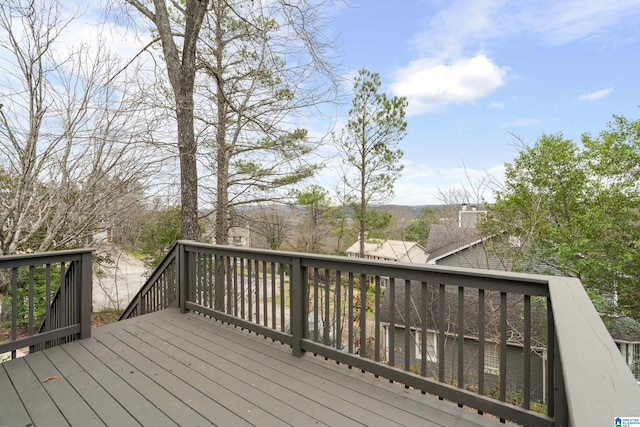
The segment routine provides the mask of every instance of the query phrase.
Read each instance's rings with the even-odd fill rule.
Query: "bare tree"
[[[69,47],[62,44],[62,35],[77,16],[64,14],[59,2],[9,0],[0,5],[0,50],[5,61],[0,62],[1,84],[3,96],[0,116],[0,254],[13,253],[19,250],[41,251],[77,244],[90,238],[100,220],[110,220],[140,200],[121,198],[125,194],[135,192],[153,177],[155,165],[147,161],[145,140],[150,131],[140,127],[138,101],[131,96],[138,91],[118,73],[123,66],[100,39],[93,45],[85,44]]]
[[[323,102],[331,102],[336,86],[316,77],[326,74],[330,81],[335,78],[334,68],[327,68],[326,53],[331,45],[322,34],[323,10],[327,1],[300,1],[295,3],[258,0],[211,0],[212,9],[204,21],[198,53],[198,66],[205,72],[198,77],[196,118],[202,126],[197,135],[207,153],[205,162],[212,172],[212,180],[201,180],[202,192],[210,192],[215,206],[216,242],[225,244],[232,214],[238,206],[266,202],[279,202],[286,198],[288,188],[313,175],[319,166],[310,157],[319,144],[309,139],[307,130],[298,126],[298,116]]]
[[[441,208],[441,213],[445,223],[457,222],[459,210],[462,205],[481,207],[484,203],[486,191],[490,191],[495,179],[488,173],[474,181],[463,163],[466,182],[457,187],[446,189],[438,189],[439,194],[438,199],[444,205]]]
[[[276,250],[280,249],[281,245],[285,241],[287,230],[285,215],[283,211],[287,207],[283,207],[273,204],[259,204],[250,216],[250,227],[251,231],[265,239],[268,245],[269,249]]]
[[[162,56],[171,88],[178,130],[183,218],[183,238],[197,238],[197,208],[199,191],[215,206],[216,242],[226,243],[232,212],[236,206],[279,199],[282,195],[277,190],[309,177],[317,169],[307,156],[316,148],[307,136],[307,131],[297,126],[299,112],[314,106],[334,92],[337,69],[326,61],[326,54],[331,46],[323,34],[325,7],[338,0],[304,0],[293,3],[283,0],[272,1],[244,0],[189,0],[181,2],[126,0],[153,25],[152,34],[162,47]],[[212,173],[198,179],[197,161],[201,161]]]
[[[168,78],[173,90],[178,136],[177,144],[180,162],[182,222],[182,238],[196,240],[198,235],[198,195],[197,146],[194,131],[194,89],[196,74],[196,55],[199,36],[203,21],[209,6],[209,0],[187,0],[183,3],[173,2],[168,3],[164,0],[154,0],[147,6],[139,0],[127,0],[138,12],[152,23],[160,41]],[[177,14],[172,18],[171,13]]]

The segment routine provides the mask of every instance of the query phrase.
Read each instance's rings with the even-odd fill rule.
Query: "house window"
[[[386,289],[389,285],[390,281],[389,277],[380,276],[380,285],[382,289]]]
[[[437,336],[435,332],[426,331],[424,334],[427,340],[426,344],[427,360],[430,362],[438,362],[437,351]],[[422,360],[422,341],[423,333],[417,329],[414,333],[415,341],[415,360]]]
[[[620,350],[624,360],[634,375],[636,379],[640,380],[640,343],[617,343],[616,344]]]
[[[629,345],[634,347],[633,348],[634,357],[631,364],[630,365],[632,372],[637,380],[640,380],[640,343],[634,343],[636,344],[631,344]]]
[[[484,369],[485,373],[495,374],[499,374],[499,346],[497,343],[489,342],[485,342],[484,347]]]

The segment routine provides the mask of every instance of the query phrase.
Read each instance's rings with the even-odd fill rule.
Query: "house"
[[[468,208],[464,204],[459,213],[459,219],[458,226],[435,224],[431,226],[429,236],[425,246],[427,254],[426,264],[456,267],[475,268],[505,271],[526,271],[544,274],[563,276],[562,272],[543,260],[530,258],[516,262],[509,254],[515,251],[501,250],[501,248],[517,249],[522,243],[515,236],[496,235],[492,236],[484,235],[476,228],[477,220],[483,212]],[[605,324],[636,378],[640,381],[640,323],[628,317],[614,319],[605,319]],[[497,253],[505,254],[500,257]]]
[[[96,244],[109,242],[113,242],[113,225],[105,218],[101,218],[96,225],[95,229],[92,235],[92,241]]]
[[[245,227],[231,227],[228,232],[228,244],[235,246],[250,247],[250,230]]]
[[[378,260],[395,261],[422,264],[426,263],[426,257],[425,248],[416,242],[408,241],[390,240],[372,239],[365,242],[365,258]],[[346,250],[347,257],[359,257],[360,246],[358,240]]]
[[[640,324],[633,319],[627,316],[621,316],[613,318],[602,318],[605,324],[627,364],[630,368],[636,379],[640,381]]]
[[[439,286],[428,285],[426,298],[427,306],[425,319],[418,312],[421,302],[421,286],[419,282],[411,282],[409,299],[411,307],[407,312],[404,281],[395,281],[394,287],[388,286],[383,298],[380,315],[384,333],[386,360],[389,361],[390,334],[394,334],[393,346],[396,360],[402,360],[407,351],[417,374],[425,365],[427,377],[438,378],[440,363],[444,362],[444,381],[455,383],[460,348],[458,340],[464,339],[462,356],[465,369],[464,382],[466,387],[477,388],[480,352],[480,345],[483,349],[484,391],[489,395],[496,390],[500,383],[500,329],[500,292],[487,292],[485,296],[484,331],[480,332],[479,324],[478,293],[471,289],[464,289],[464,328],[459,328],[459,291],[457,286],[445,286],[444,306],[440,308]],[[506,300],[507,325],[506,355],[507,393],[522,397],[524,384],[523,374],[524,352],[523,339],[524,335],[522,318],[523,308],[523,295],[508,293]],[[547,356],[546,351],[546,337],[547,325],[540,301],[531,305],[530,389],[531,401],[546,401],[545,373]],[[410,347],[405,349],[404,334],[407,323],[410,328]],[[426,340],[426,354],[422,354],[422,340]],[[392,320],[391,296],[392,292],[394,311]],[[484,335],[484,341],[480,342],[480,334]],[[422,364],[422,358],[426,358],[426,364]],[[439,335],[440,330],[448,331]],[[405,317],[408,311],[410,318]],[[444,343],[438,342],[444,338]]]
[[[232,226],[228,228],[227,235],[227,244],[229,245],[243,247],[251,247],[251,233],[248,227],[240,226]],[[201,240],[209,243],[216,243],[216,229],[211,219],[208,217],[206,222],[204,222],[205,226],[201,236]]]
[[[427,264],[434,265],[442,265],[472,268],[478,268],[504,270],[512,270],[510,265],[504,265],[504,261],[494,256],[489,256],[484,246],[484,242],[495,237],[482,234],[476,227],[478,220],[487,211],[478,211],[475,205],[462,204],[458,217],[458,225],[438,224],[432,224],[430,229],[429,236],[425,245],[425,251],[427,255]]]
[[[426,263],[432,265],[443,265],[458,266],[470,268],[488,268],[493,265],[487,258],[484,252],[483,242],[490,237],[481,235],[479,231],[474,227],[462,227],[450,226],[442,224],[432,224],[425,247],[426,257]]]

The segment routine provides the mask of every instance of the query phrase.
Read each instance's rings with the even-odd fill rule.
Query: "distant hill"
[[[438,205],[417,205],[413,206],[397,205],[389,204],[387,205],[381,205],[371,206],[370,209],[386,212],[392,215],[400,221],[405,221],[409,222],[413,219],[419,217],[424,209],[428,207],[440,210],[442,206]]]
[[[438,210],[443,207],[440,205],[417,205],[413,206],[403,205],[386,204],[382,205],[373,205],[368,208],[390,213],[394,216],[400,218],[414,218],[419,216],[426,207],[430,207]],[[285,212],[289,212],[292,210],[297,210],[301,208],[286,204],[273,203],[270,207]],[[245,206],[237,207],[236,210],[243,213],[252,212],[260,208],[254,205],[247,205]],[[200,213],[201,216],[212,213],[211,212],[202,210]],[[347,212],[351,210],[347,208]]]

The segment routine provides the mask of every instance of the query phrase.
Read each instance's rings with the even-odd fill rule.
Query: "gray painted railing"
[[[497,417],[527,426],[610,425],[616,416],[639,416],[640,390],[578,280],[573,279],[482,270],[419,265],[317,255],[240,248],[181,241],[174,248],[123,314],[126,318],[176,305],[184,312],[191,310],[288,344],[297,356],[307,351],[420,390]],[[532,366],[539,354],[546,355],[543,371],[546,403],[535,406],[546,414],[534,412],[534,377]],[[486,372],[485,342],[496,347],[497,371]],[[436,343],[417,339],[416,330],[432,331]],[[488,384],[498,392],[488,395]],[[520,349],[514,358],[512,348]]]
[[[178,273],[180,271],[178,267],[178,251],[183,247],[177,242],[170,250],[167,255],[151,275],[121,315],[120,320],[138,316],[145,313],[158,311],[166,308],[173,304],[177,304],[177,284],[179,280]]]
[[[10,337],[8,342],[0,343],[0,353],[10,352],[10,358],[15,358],[17,350],[26,347],[32,352],[78,339],[91,337],[92,286],[92,249],[73,250],[20,255],[0,256],[0,280],[7,281],[3,284],[9,290],[10,304],[3,309],[8,310]]]

